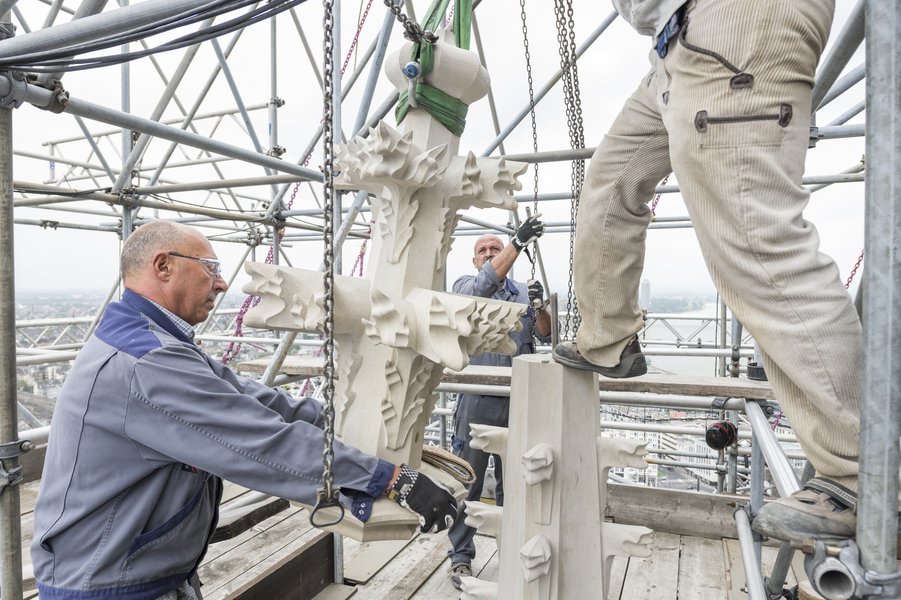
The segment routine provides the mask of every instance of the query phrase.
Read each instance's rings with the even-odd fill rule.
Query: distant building
[[[651,289],[651,282],[647,279],[642,279],[640,284],[639,297],[639,307],[645,309],[650,307]]]

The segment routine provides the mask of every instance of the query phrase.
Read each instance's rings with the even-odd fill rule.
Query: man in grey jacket
[[[645,360],[635,336],[643,324],[637,301],[647,226],[651,217],[648,206],[657,182],[672,171],[676,176],[711,276],[727,305],[760,345],[768,378],[817,474],[797,494],[767,504],[754,519],[753,529],[765,535],[798,543],[854,536],[862,382],[862,326],[833,260],[819,252],[817,231],[802,215],[810,194],[801,182],[809,136],[813,84],[817,63],[829,36],[835,0],[788,2],[781,0],[613,0],[619,14],[639,32],[652,37],[651,70],[630,97],[591,160],[580,202],[574,254],[574,280],[582,322],[575,342],[559,344],[554,357],[563,364],[613,377],[631,377],[646,372]]]
[[[513,355],[487,353],[471,357],[470,365],[511,366],[513,356],[534,352],[534,335],[547,344],[551,331],[551,317],[545,306],[542,285],[536,280],[526,285],[507,276],[515,261],[526,246],[542,235],[544,226],[536,214],[523,222],[507,246],[497,236],[488,234],[478,238],[474,246],[473,266],[478,270],[477,275],[465,275],[455,281],[452,289],[456,293],[530,305],[522,320],[522,329],[509,333],[517,347]],[[507,427],[509,417],[509,397],[490,396],[478,394],[459,394],[454,415],[455,431],[452,439],[453,453],[469,462],[475,472],[476,480],[470,487],[466,500],[478,501],[481,497],[489,455],[481,450],[470,447],[470,424],[478,424]],[[465,524],[465,506],[461,503],[456,521],[447,533],[452,546],[448,553],[451,563],[449,571],[452,585],[459,590],[462,577],[472,576],[471,564],[476,552],[474,540],[475,529]],[[500,462],[496,456],[495,473],[499,484],[496,499],[498,507],[503,505]]]
[[[313,505],[322,473],[323,436],[321,406],[310,398],[295,399],[283,391],[243,378],[207,355],[194,343],[192,326],[206,319],[217,296],[228,288],[210,243],[196,230],[173,222],[158,221],[140,227],[123,245],[121,267],[125,289],[121,301],[109,305],[98,327],[79,354],[58,398],[34,519],[33,566],[42,599],[192,600],[200,597],[195,575],[216,526],[223,479],[277,496]],[[456,513],[456,502],[448,492],[406,465],[398,466],[335,442],[334,481],[356,518],[367,521],[374,499],[385,494],[420,515],[424,531],[449,527]]]

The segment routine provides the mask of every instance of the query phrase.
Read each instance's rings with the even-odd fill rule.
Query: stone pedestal
[[[611,465],[643,465],[643,444],[599,438],[599,408],[597,375],[565,368],[545,355],[527,355],[514,358],[509,426],[505,437],[501,428],[474,427],[473,446],[503,453],[505,500],[501,521],[499,585],[491,586],[472,578],[463,578],[463,598],[513,598],[533,600],[571,600],[602,597],[606,590],[612,555],[647,556],[651,531],[646,528],[604,523],[607,472]],[[489,522],[480,509],[467,522]]]

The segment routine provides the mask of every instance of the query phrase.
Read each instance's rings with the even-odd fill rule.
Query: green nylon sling
[[[421,40],[414,43],[410,60],[419,63],[421,71],[418,79],[413,87],[415,101],[418,106],[426,110],[458,138],[464,131],[468,107],[465,103],[422,81],[434,68],[434,46]],[[457,47],[468,50],[470,45],[472,6],[472,0],[455,0],[453,26]],[[450,0],[434,0],[427,12],[422,28],[428,31],[436,31],[445,13]],[[409,90],[401,93],[395,113],[397,123],[402,122],[410,110]]]

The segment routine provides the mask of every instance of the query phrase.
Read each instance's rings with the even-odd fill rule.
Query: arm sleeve
[[[462,276],[455,281],[452,288],[455,293],[481,297],[489,298],[497,291],[500,281],[491,265],[490,261],[486,261],[481,269],[475,276],[469,275]]]
[[[171,344],[148,353],[136,364],[127,405],[125,432],[131,439],[159,453],[247,487],[277,496],[313,505],[323,472],[322,456],[324,445],[323,433],[316,425],[305,420],[287,421],[282,414],[248,391],[261,391],[236,388],[231,382],[216,375],[203,355],[186,347]],[[334,467],[335,485],[354,499],[355,513],[360,498],[375,497],[383,492],[393,471],[392,464],[335,441],[334,446]],[[272,397],[269,403],[282,404],[281,398]]]
[[[286,422],[292,422],[300,420],[311,423],[321,428],[323,426],[322,405],[314,399],[307,397],[296,398],[284,391],[241,376],[228,367],[206,356],[204,357],[215,375],[231,386],[237,391],[255,398],[263,405],[280,414]]]

